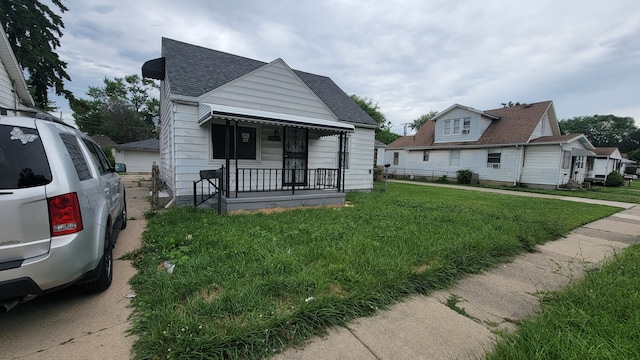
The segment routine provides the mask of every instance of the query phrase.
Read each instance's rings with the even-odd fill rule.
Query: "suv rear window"
[[[86,180],[91,178],[91,173],[88,167],[88,165],[83,155],[79,145],[75,136],[70,134],[59,134],[71,158],[78,176],[79,180]]]
[[[45,185],[52,181],[52,176],[47,157],[40,137],[36,129],[25,128],[7,125],[0,125],[0,189],[12,189],[33,187]]]

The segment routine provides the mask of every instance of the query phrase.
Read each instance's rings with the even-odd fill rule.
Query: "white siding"
[[[455,108],[450,111],[436,120],[435,128],[434,141],[435,143],[454,142],[477,141],[486,129],[491,123],[489,120],[481,118],[480,114],[459,108]],[[444,135],[444,128],[445,121],[455,119],[461,119],[469,116],[470,120],[470,130],[468,134],[456,134]],[[460,123],[460,127],[462,130],[462,120]]]
[[[4,63],[0,62],[1,66],[0,67],[0,107],[10,109],[15,109],[14,99],[13,86],[10,78],[7,72]]]
[[[286,65],[282,60],[277,60],[255,71],[212,91],[201,98],[200,102],[257,110],[329,120],[338,120],[335,116],[324,104]]]
[[[553,130],[549,115],[546,112],[538,123],[531,136],[530,140],[538,138],[544,136],[553,136]]]
[[[358,190],[371,191],[373,184],[373,159],[372,161],[375,132],[374,129],[361,128],[356,127],[354,132],[349,135],[349,167],[345,172],[345,190]]]
[[[455,177],[458,170],[467,169],[478,175],[480,180],[494,181],[512,183],[516,182],[520,161],[520,150],[514,147],[502,147],[500,168],[487,165],[488,148],[474,149],[460,149],[460,161],[458,166],[450,166],[450,149],[429,149],[429,161],[423,161],[423,150],[410,151],[402,150],[388,149],[385,158],[386,162],[392,164],[389,169],[389,173],[405,176],[413,176],[435,178],[445,175],[451,178]],[[400,152],[399,165],[393,165],[393,152]]]
[[[173,103],[169,100],[170,90],[169,81],[162,81],[160,89],[160,161],[159,165],[160,175],[162,179],[167,185],[170,191],[173,191],[175,187],[175,175],[173,165],[173,119],[174,115],[173,111],[174,107]]]
[[[561,183],[562,179],[568,180],[570,169],[561,169],[562,153],[561,148],[557,145],[551,145],[547,146],[528,146],[525,148],[524,165],[521,182],[525,184],[534,184],[555,186]]]

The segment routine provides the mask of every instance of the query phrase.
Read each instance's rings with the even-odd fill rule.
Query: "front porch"
[[[343,205],[345,200],[344,185],[344,178],[340,169],[271,169],[237,168],[227,172],[224,166],[218,169],[200,171],[200,180],[193,181],[193,203],[194,207],[203,206],[217,209],[218,213],[226,213],[237,210],[245,210],[252,211],[267,208],[291,208],[301,206],[318,206]]]

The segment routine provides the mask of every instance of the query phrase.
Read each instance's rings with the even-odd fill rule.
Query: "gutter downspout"
[[[513,186],[517,186],[517,185],[522,174],[521,173],[522,169],[521,165],[522,161],[522,153],[524,149],[524,147],[520,148],[520,146],[519,145],[515,145],[515,147],[518,153],[518,155],[516,158],[516,163],[514,177]]]

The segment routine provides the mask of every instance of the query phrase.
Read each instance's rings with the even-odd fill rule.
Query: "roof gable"
[[[162,55],[165,59],[165,77],[169,83],[171,93],[175,95],[197,98],[209,92],[267,65],[267,63],[166,38],[162,38]],[[336,116],[339,120],[374,127],[379,125],[328,77],[292,70],[305,84]]]
[[[338,120],[336,116],[326,105],[289,67],[281,58],[276,60],[225,84],[199,97],[200,102],[257,110],[331,120]]]

